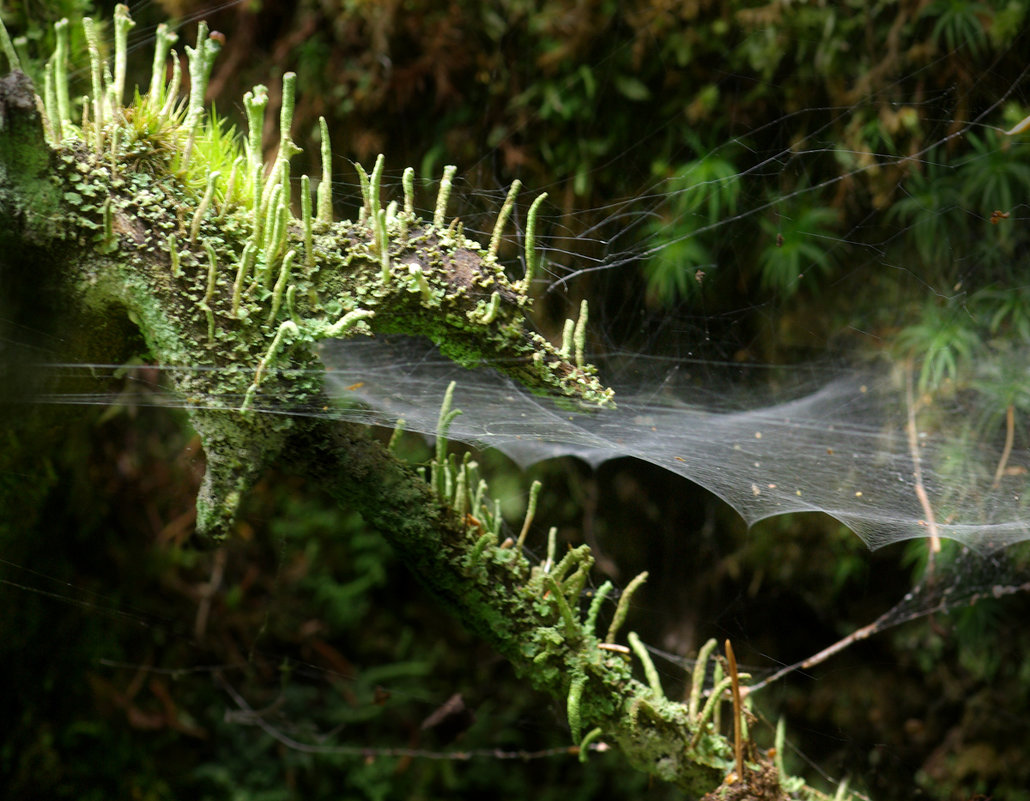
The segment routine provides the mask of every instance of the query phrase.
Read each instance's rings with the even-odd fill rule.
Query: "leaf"
[[[620,94],[629,99],[635,101],[642,101],[650,98],[651,93],[647,86],[638,79],[623,75],[617,75],[614,80],[616,87]]]

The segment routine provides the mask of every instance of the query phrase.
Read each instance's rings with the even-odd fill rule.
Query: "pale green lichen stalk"
[[[122,4],[115,7],[114,18],[115,40],[115,61],[113,81],[109,89],[109,102],[114,107],[120,107],[123,102],[126,75],[127,57],[127,44],[128,32],[135,26],[135,22],[130,18],[127,7]]]

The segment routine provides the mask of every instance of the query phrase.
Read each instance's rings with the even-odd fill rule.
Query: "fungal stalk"
[[[287,320],[280,325],[264,356],[259,362],[254,378],[245,395],[243,403],[240,408],[240,413],[247,413],[252,407],[254,397],[263,381],[268,368],[288,339],[292,339],[300,336],[300,331],[297,325],[291,320]]]
[[[636,591],[646,580],[648,576],[648,572],[644,571],[631,580],[621,595],[619,599],[615,613],[604,641],[610,643],[614,642],[618,632],[624,623],[629,611],[630,603],[633,595]]]
[[[414,169],[410,166],[405,168],[403,173],[402,182],[404,198],[404,212],[409,217],[414,217]]]
[[[309,176],[305,174],[301,176],[301,218],[303,230],[305,258],[304,262],[306,275],[309,275],[314,267],[313,234],[313,225],[310,180]]]
[[[150,86],[148,93],[148,101],[154,109],[160,109],[164,101],[166,84],[165,77],[167,59],[172,46],[178,39],[177,34],[169,30],[167,23],[160,23],[157,28],[155,36],[155,45]]]
[[[385,209],[379,209],[373,219],[376,243],[381,267],[381,281],[384,287],[388,285],[390,280],[390,265],[388,236],[386,219],[388,214]]]
[[[179,278],[181,275],[180,257],[177,244],[177,239],[175,234],[169,234],[167,238],[167,248],[169,253],[171,268],[171,274],[173,278]]]
[[[522,527],[516,543],[517,548],[521,550],[524,545],[525,540],[535,515],[537,503],[542,484],[539,480],[534,480],[531,484],[527,509]]]
[[[172,63],[173,70],[164,103],[161,108],[159,115],[161,119],[168,119],[173,113],[178,102],[178,95],[181,84],[182,75],[180,62],[178,58],[173,58]]]
[[[590,634],[595,633],[597,619],[604,601],[611,592],[613,588],[613,584],[610,580],[606,580],[597,591],[592,599],[584,626],[586,631]]]
[[[380,210],[381,200],[381,183],[385,159],[383,154],[379,154],[375,162],[371,176],[367,176],[367,196],[368,210],[373,220],[378,216]]]
[[[208,176],[204,193],[193,216],[190,228],[190,245],[195,243],[198,235],[201,223],[209,208],[213,198],[218,178],[220,177],[219,171],[212,171]]]
[[[446,214],[446,209],[452,186],[452,181],[457,169],[455,165],[449,165],[444,168],[443,175],[440,184],[434,214],[433,224],[435,228],[439,229],[443,227]]]
[[[127,42],[128,32],[137,24],[129,17],[128,6],[119,3],[115,8],[114,15],[115,55],[115,63],[113,81],[109,94],[113,106],[118,108],[122,107],[125,83],[127,59]]]
[[[716,639],[710,639],[699,650],[694,667],[688,704],[688,714],[693,719],[698,719],[700,703],[705,677],[707,664],[711,655],[717,647]]]
[[[43,123],[47,139],[54,145],[59,145],[61,140],[60,130],[61,126],[58,118],[56,94],[54,83],[54,70],[53,57],[46,64],[44,70],[44,108]]]
[[[582,725],[581,708],[581,702],[586,683],[586,674],[580,671],[571,680],[567,698],[567,716],[573,742],[578,744],[581,740]]]
[[[588,317],[588,302],[585,298],[581,303],[580,311],[580,315],[575,327],[573,340],[575,348],[575,360],[576,366],[582,369],[586,366],[585,355],[586,328]]]
[[[663,700],[665,697],[658,673],[648,653],[646,647],[635,632],[630,632],[627,637],[630,647],[641,662],[650,688],[656,697]]]
[[[262,199],[264,161],[262,151],[262,140],[264,124],[264,117],[268,102],[267,87],[258,84],[251,91],[246,93],[243,100],[248,123],[248,132],[246,149],[248,166],[248,173],[252,198],[252,209],[254,216],[255,236],[260,237],[261,224],[262,220],[260,204]]]
[[[54,24],[56,46],[52,61],[54,65],[54,88],[56,97],[57,119],[55,126],[55,131],[58,141],[64,140],[64,125],[71,122],[68,76],[69,20],[63,18]]]
[[[103,149],[103,129],[105,117],[104,110],[104,95],[102,81],[102,66],[97,33],[94,21],[88,17],[84,17],[82,21],[89,55],[92,93],[94,136],[94,149],[99,154]]]
[[[204,311],[208,326],[208,340],[209,344],[214,342],[214,335],[215,321],[213,312],[212,303],[216,286],[217,270],[217,258],[213,246],[205,240],[204,247],[208,256],[208,268],[206,292],[202,300],[198,303],[198,307]]]
[[[204,114],[204,104],[206,91],[214,61],[221,48],[221,36],[214,34],[210,35],[206,21],[201,21],[198,26],[197,47],[193,48],[187,45],[186,50],[190,73],[190,90],[185,125],[188,135],[180,163],[183,170],[189,164],[197,133]]]
[[[321,140],[320,144],[321,166],[321,179],[317,191],[317,218],[319,223],[329,226],[333,221],[331,194],[332,190],[331,173],[331,146],[327,122],[324,117],[319,116],[319,125]]]
[[[500,292],[494,291],[482,312],[478,317],[477,321],[483,325],[489,325],[495,321],[500,308]]]
[[[361,322],[370,319],[374,316],[374,312],[369,310],[358,309],[347,313],[338,321],[327,329],[325,333],[327,338],[335,338],[344,334],[357,326]]]
[[[568,359],[572,353],[575,327],[575,322],[570,319],[566,319],[563,328],[562,340],[559,352],[563,359]]]
[[[240,315],[240,305],[243,285],[247,278],[253,265],[256,249],[252,240],[245,243],[240,259],[236,277],[233,285],[232,304],[232,316],[238,319]]]
[[[540,206],[547,197],[547,193],[542,193],[533,201],[528,212],[527,216],[524,251],[525,269],[525,274],[520,287],[523,294],[528,295],[538,263],[539,257],[535,251],[535,238],[538,214]]]
[[[291,196],[289,160],[303,150],[295,144],[290,135],[295,107],[296,85],[296,73],[288,72],[283,75],[282,82],[282,98],[280,110],[280,138],[278,155],[269,180],[274,180],[277,176],[282,185],[282,204],[289,210]]]
[[[291,248],[283,258],[278,279],[273,289],[272,303],[267,322],[270,324],[273,323],[279,312],[284,292],[288,283],[291,269],[293,262],[296,258],[297,254],[295,250]]]
[[[21,70],[21,63],[8,32],[1,19],[0,21],[0,48],[7,59],[11,71]]]
[[[516,179],[512,184],[500,211],[494,227],[488,249],[489,255],[496,259],[504,227],[512,211],[518,193],[521,187],[521,182]]]

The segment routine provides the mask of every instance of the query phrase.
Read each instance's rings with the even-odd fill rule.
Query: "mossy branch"
[[[192,68],[200,71],[185,115],[167,112],[174,90],[160,76],[128,115],[112,107],[120,95],[119,78],[108,88],[93,25],[87,29],[94,89],[93,120],[77,126],[64,116],[61,86],[53,86],[53,144],[48,144],[33,87],[20,72],[0,79],[0,211],[10,223],[0,239],[35,255],[19,264],[57,286],[67,309],[134,323],[182,399],[207,453],[207,471],[197,502],[199,532],[221,538],[230,533],[241,498],[269,462],[286,459],[324,485],[387,537],[414,571],[461,621],[490,641],[533,686],[565,700],[577,743],[602,736],[619,744],[631,763],[696,795],[717,791],[732,765],[732,747],[694,708],[665,699],[650,667],[649,686],[637,680],[627,655],[595,634],[597,606],[581,621],[578,598],[593,560],[587,548],[575,549],[553,566],[553,544],[543,565],[530,566],[522,550],[468,519],[486,493],[467,462],[459,468],[440,451],[438,469],[454,480],[431,485],[356,427],[310,417],[256,412],[326,405],[315,344],[328,337],[391,332],[427,335],[460,364],[498,363],[530,389],[586,405],[610,405],[611,396],[582,358],[584,311],[573,358],[534,333],[525,318],[534,257],[527,252],[527,276],[513,285],[495,261],[496,243],[488,249],[443,226],[454,169],[445,172],[431,223],[414,217],[407,178],[403,214],[387,214],[380,206],[380,165],[367,187],[368,214],[358,221],[331,222],[326,154],[314,225],[308,203],[299,221],[288,204],[289,119],[285,87],[278,166],[264,179],[259,147],[267,94],[258,86],[245,101],[251,129],[245,148],[220,138],[205,121],[200,99],[218,44],[201,29],[201,41],[190,52]],[[247,189],[233,194],[234,177],[219,202],[217,178],[247,164]],[[159,34],[157,64],[163,65],[173,37]],[[614,638],[628,610],[628,592],[608,635]],[[301,253],[308,269],[290,269]],[[274,288],[259,278],[279,275]]]

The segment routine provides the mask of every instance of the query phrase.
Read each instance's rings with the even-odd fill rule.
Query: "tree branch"
[[[612,398],[577,351],[576,359],[532,332],[523,314],[530,303],[525,282],[510,283],[491,252],[463,236],[459,225],[446,223],[446,189],[442,187],[432,224],[415,217],[407,196],[404,211],[380,202],[381,161],[370,177],[361,172],[365,206],[358,222],[312,221],[310,197],[302,202],[302,219],[294,218],[290,203],[289,91],[284,91],[280,157],[266,178],[262,164],[199,123],[195,106],[184,119],[167,101],[163,84],[126,110],[101,86],[93,96],[94,121],[78,128],[55,106],[44,115],[27,77],[15,72],[0,81],[0,209],[6,222],[3,244],[34,258],[4,265],[4,273],[43,269],[57,285],[57,309],[92,323],[81,332],[94,349],[120,355],[126,343],[106,341],[98,332],[122,329],[127,318],[137,327],[151,358],[165,367],[207,452],[207,472],[198,500],[198,531],[210,537],[229,535],[241,497],[269,462],[284,459],[322,484],[387,537],[416,575],[459,620],[493,644],[534,687],[565,700],[574,743],[584,747],[600,734],[616,742],[635,766],[701,796],[777,798],[806,789],[782,776],[768,758],[751,752],[746,776],[722,785],[733,763],[733,750],[711,720],[722,690],[700,710],[665,699],[656,678],[647,686],[633,677],[632,657],[602,641],[579,614],[579,598],[593,559],[586,545],[569,553],[556,564],[531,565],[520,548],[498,542],[499,521],[469,515],[469,471],[441,457],[434,467],[442,481],[428,483],[358,428],[306,416],[263,412],[317,407],[327,403],[314,344],[327,337],[393,332],[427,335],[462,365],[490,360],[534,390],[588,405],[608,405]],[[203,27],[193,58],[208,72],[215,48]],[[260,135],[264,88],[259,86],[246,102],[251,123]]]

